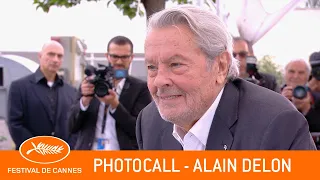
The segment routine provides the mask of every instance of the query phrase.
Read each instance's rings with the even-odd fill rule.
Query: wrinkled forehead
[[[195,45],[195,41],[194,36],[187,26],[182,25],[178,25],[176,26],[170,26],[162,28],[156,28],[149,31],[146,38],[145,43],[145,49],[147,54],[149,52],[147,51],[156,50],[160,50],[162,49],[157,49],[164,46],[166,47],[170,47],[176,49],[178,49],[190,47],[194,47]]]
[[[293,61],[295,62],[291,62],[288,64],[286,69],[288,70],[286,71],[300,71],[307,72],[307,67],[305,63],[300,61]]]
[[[234,52],[239,52],[243,51],[248,52],[249,50],[249,48],[246,42],[241,40],[239,40],[234,42],[233,43],[233,48]]]
[[[194,37],[194,35],[190,29],[189,26],[182,24],[178,24],[176,25],[169,25],[164,27],[154,28],[149,30],[147,34],[147,39],[155,33],[159,35],[159,34],[163,35],[163,37],[173,38],[174,37],[179,37],[188,41]],[[188,39],[185,39],[186,38]]]

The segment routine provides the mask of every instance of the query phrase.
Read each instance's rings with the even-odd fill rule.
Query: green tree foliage
[[[139,1],[137,0],[105,0],[108,6],[112,3],[122,12],[124,16],[128,16],[131,19],[135,18],[137,13],[141,16],[144,16],[144,14],[140,9],[138,13],[138,7]],[[73,7],[79,5],[79,4],[84,1],[93,2],[101,1],[99,0],[34,0],[34,4],[36,5],[36,9],[38,9],[39,8],[48,13],[51,7],[55,6],[60,7],[64,7],[68,8]],[[140,2],[142,3],[146,11],[147,18],[149,18],[152,14],[161,10],[165,8],[165,4],[167,0],[141,0]],[[183,4],[192,3],[192,0],[170,0],[179,4]],[[215,2],[215,0],[212,1]]]
[[[276,78],[279,85],[283,84],[284,80],[283,79],[283,74],[279,65],[278,65],[272,60],[275,58],[269,55],[265,55],[264,57],[259,60],[258,61],[258,68],[260,72],[268,73],[274,75]]]

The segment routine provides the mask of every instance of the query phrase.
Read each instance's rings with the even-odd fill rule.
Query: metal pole
[[[216,0],[216,8],[217,14],[220,18],[221,17],[220,6],[220,0]]]
[[[204,5],[204,0],[193,0],[193,4],[201,7]]]

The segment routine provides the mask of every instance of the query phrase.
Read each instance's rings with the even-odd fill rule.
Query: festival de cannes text
[[[178,173],[185,170],[192,170],[192,172],[241,172],[246,173],[250,172],[257,173],[268,173],[272,172],[277,173],[291,172],[292,166],[291,158],[275,158],[271,159],[259,158],[220,158],[207,160],[206,158],[201,159],[199,158],[195,159],[192,164],[186,164],[178,166],[174,158],[154,158],[156,159],[148,158],[143,159],[137,158],[94,158],[94,172],[146,172],[151,173],[155,172],[172,173]]]

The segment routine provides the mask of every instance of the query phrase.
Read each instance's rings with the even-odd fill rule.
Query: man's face
[[[146,64],[148,71],[148,87],[161,115],[163,119],[174,123],[183,127],[189,126],[199,119],[213,102],[216,96],[219,92],[216,81],[219,76],[216,70],[219,60],[217,57],[210,68],[207,65],[206,57],[194,43],[194,36],[186,26],[178,25],[179,26],[156,29],[152,30],[147,36],[145,44],[145,54]]]
[[[64,52],[64,48],[56,43],[52,43],[47,45],[46,45],[39,54],[40,66],[46,71],[54,73],[58,73],[57,72],[60,68],[62,63]]]
[[[246,69],[247,67],[246,58],[248,54],[249,50],[247,43],[245,41],[239,40],[234,42],[233,50],[233,54],[235,58],[239,60],[240,65],[239,69],[240,71],[240,75],[241,77],[245,77],[246,75]]]
[[[132,51],[131,48],[130,44],[120,45],[116,45],[118,44],[111,43],[109,47],[108,53],[106,53],[106,56],[109,61],[110,62],[114,69],[129,69],[131,63],[133,58],[133,56],[131,52]]]
[[[304,62],[299,61],[295,61],[288,64],[286,69],[284,78],[286,83],[286,85],[290,86],[295,87],[298,85],[304,85],[307,83],[308,79],[308,75],[307,68]]]

